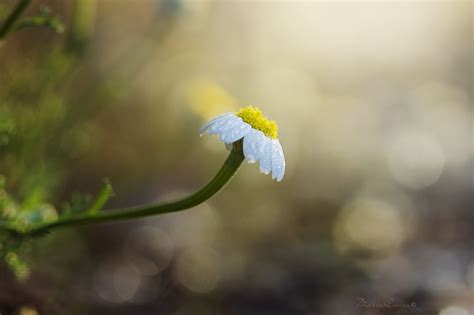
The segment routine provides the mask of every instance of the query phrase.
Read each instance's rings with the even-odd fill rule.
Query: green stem
[[[78,54],[83,52],[90,38],[94,31],[95,23],[96,19],[97,1],[95,0],[74,0],[72,7],[72,14],[69,35],[66,48],[68,48],[70,51]]]
[[[38,227],[28,233],[42,232],[54,228],[68,226],[72,226],[110,221],[124,220],[129,219],[149,216],[159,214],[174,212],[191,208],[200,204],[207,200],[219,191],[232,177],[236,172],[244,160],[242,151],[242,147],[240,143],[235,143],[228,157],[221,168],[212,180],[205,186],[196,192],[187,197],[171,202],[154,204],[150,205],[114,210],[108,210],[95,213],[87,212],[81,215],[66,218]]]
[[[23,12],[28,6],[30,4],[31,0],[20,0],[17,5],[7,18],[3,24],[0,29],[0,39],[4,38],[12,29],[16,21]]]

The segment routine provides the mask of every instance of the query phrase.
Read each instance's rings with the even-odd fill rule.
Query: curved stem
[[[221,168],[212,180],[206,185],[196,192],[187,197],[175,201],[135,207],[115,210],[108,210],[95,213],[87,212],[81,215],[62,219],[33,229],[30,233],[35,233],[40,232],[54,228],[65,226],[71,226],[95,223],[107,221],[112,221],[123,220],[179,211],[191,208],[198,205],[207,200],[223,188],[236,172],[244,160],[241,144],[234,142],[234,147],[231,151],[228,157]]]
[[[14,10],[12,11],[3,24],[0,29],[0,39],[1,39],[7,35],[12,29],[16,21],[23,12],[28,6],[30,4],[31,0],[20,0]]]

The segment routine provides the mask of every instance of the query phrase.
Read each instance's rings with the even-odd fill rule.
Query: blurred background
[[[8,35],[0,44],[0,197],[8,195],[26,210],[41,207],[48,216],[58,216],[64,203],[83,194],[96,194],[107,177],[116,194],[105,207],[109,209],[168,200],[191,193],[211,179],[228,154],[217,137],[199,137],[199,127],[215,115],[249,105],[257,105],[279,125],[279,137],[286,155],[287,173],[281,184],[259,173],[257,165],[244,165],[227,187],[215,197],[192,210],[134,221],[62,229],[29,243],[20,254],[25,263],[12,272],[5,262],[0,263],[0,314],[62,314],[265,315],[412,314],[473,315],[474,264],[473,165],[472,101],[473,97],[473,2],[469,1],[211,1],[183,0],[33,0],[24,16],[32,16],[45,6],[65,24],[61,35],[48,28],[27,28]],[[18,1],[0,1],[0,20],[5,18]]]

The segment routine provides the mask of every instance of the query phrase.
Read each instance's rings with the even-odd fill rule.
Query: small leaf
[[[65,217],[79,213],[84,211],[90,207],[92,203],[92,196],[90,195],[83,195],[79,194],[75,194],[74,193],[70,202],[65,204],[61,216]]]
[[[67,203],[63,209],[61,217],[66,217],[73,216],[77,214],[85,212],[85,213],[94,214],[101,210],[109,199],[114,193],[111,185],[109,181],[105,180],[104,186],[95,198],[90,195],[86,195],[74,194],[70,203]]]
[[[12,226],[17,232],[21,234],[25,234],[29,233],[39,226],[57,221],[58,219],[58,215],[56,209],[52,205],[48,204],[43,204],[33,209],[20,211],[17,215],[9,220]]]
[[[11,269],[16,276],[20,279],[25,279],[29,277],[30,271],[26,263],[14,252],[10,251],[11,252],[8,252],[5,258],[5,261],[7,264]]]
[[[109,181],[105,180],[104,186],[97,196],[94,202],[91,206],[87,212],[90,213],[96,213],[102,209],[111,196],[113,196],[113,190],[111,185]]]
[[[33,17],[24,19],[19,22],[15,29],[17,31],[24,28],[41,26],[48,27],[52,29],[57,33],[64,33],[64,26],[58,16],[52,16],[48,7],[42,7],[38,15]]]

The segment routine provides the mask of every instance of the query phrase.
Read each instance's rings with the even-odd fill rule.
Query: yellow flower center
[[[254,106],[248,106],[241,109],[235,114],[238,116],[245,122],[249,124],[253,128],[261,131],[267,136],[276,139],[278,135],[278,128],[276,122],[268,119],[266,116],[264,116],[261,110]]]

